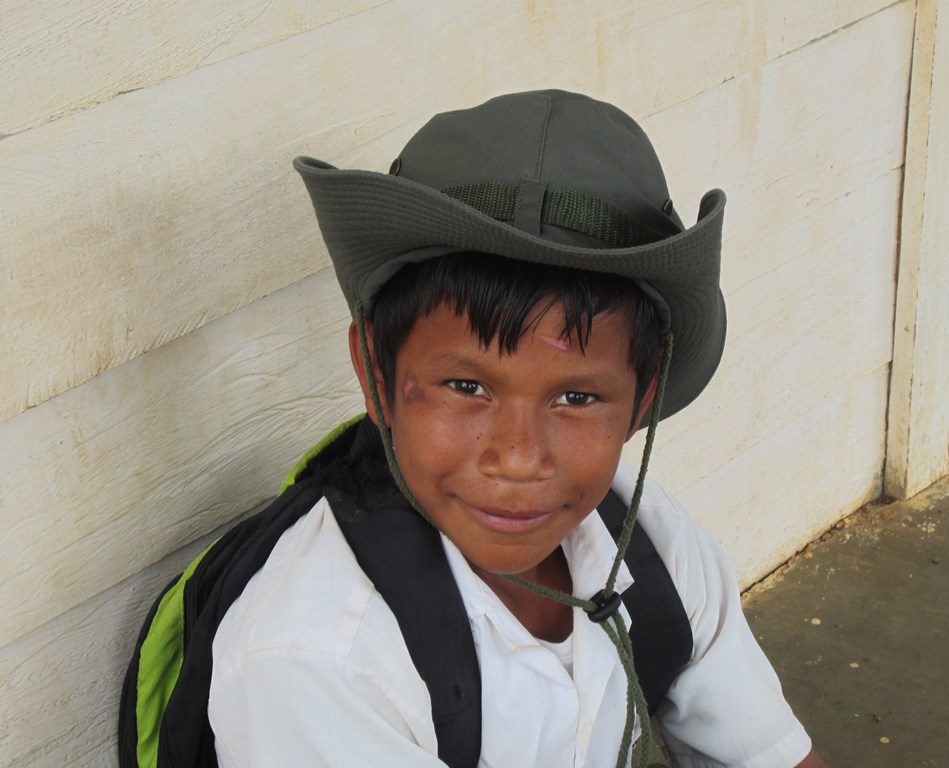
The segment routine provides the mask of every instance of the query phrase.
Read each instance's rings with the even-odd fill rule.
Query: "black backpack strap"
[[[194,571],[184,589],[184,660],[161,722],[158,755],[158,768],[201,768],[217,766],[213,732],[208,721],[207,708],[211,677],[213,639],[227,610],[242,593],[250,579],[261,569],[282,534],[312,508],[322,496],[319,485],[313,481],[298,484],[280,496],[264,510],[234,527],[212,546]]]
[[[690,660],[693,649],[693,637],[690,623],[678,592],[666,567],[642,525],[637,520],[625,560],[635,582],[622,596],[631,618],[630,635],[634,653],[635,667],[651,716],[656,708],[681,670]],[[628,508],[612,488],[597,508],[614,539],[619,539]]]
[[[446,557],[439,533],[416,512],[391,482],[360,503],[354,502],[351,496],[327,485],[325,493],[338,522],[360,565],[395,615],[412,660],[429,691],[440,760],[452,768],[474,768],[478,764],[481,751],[481,686],[480,669],[466,609]],[[363,428],[373,430],[377,429],[366,420]]]

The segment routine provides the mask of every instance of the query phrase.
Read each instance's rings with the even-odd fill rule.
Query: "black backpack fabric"
[[[267,508],[239,524],[215,542],[163,591],[147,616],[125,678],[119,717],[119,768],[217,768],[213,734],[207,715],[214,634],[229,607],[263,566],[280,537],[325,495],[355,556],[396,617],[412,659],[429,690],[440,759],[451,768],[475,768],[481,748],[481,676],[466,611],[443,550],[439,534],[415,512],[391,481],[375,426],[367,419],[356,419],[328,436],[294,469],[282,493]],[[626,559],[636,583],[622,596],[632,619],[631,635],[637,671],[651,715],[692,653],[691,627],[671,578],[644,530],[637,523]],[[598,509],[611,533],[618,538],[626,512],[625,504],[611,490]]]

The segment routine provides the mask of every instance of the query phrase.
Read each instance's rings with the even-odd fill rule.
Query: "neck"
[[[539,594],[533,590],[511,581],[503,575],[490,572],[469,561],[471,568],[492,590],[509,610],[534,637],[549,642],[561,642],[569,637],[572,631],[573,619],[572,608]],[[565,555],[559,546],[553,553],[531,570],[519,575],[534,583],[570,594],[572,590],[572,581]]]

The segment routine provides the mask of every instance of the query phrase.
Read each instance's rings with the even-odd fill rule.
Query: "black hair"
[[[373,313],[373,346],[389,401],[394,397],[396,356],[417,321],[444,303],[459,316],[466,314],[471,328],[485,349],[497,342],[499,352],[513,353],[519,341],[554,305],[562,304],[564,321],[561,339],[575,339],[582,351],[589,338],[594,316],[606,312],[618,312],[627,315],[630,330],[629,365],[637,376],[636,411],[657,370],[660,351],[658,322],[654,306],[632,280],[612,274],[538,264],[477,252],[462,252],[404,266],[385,285],[376,298]]]

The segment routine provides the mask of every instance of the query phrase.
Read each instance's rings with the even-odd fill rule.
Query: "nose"
[[[555,468],[549,440],[549,433],[542,414],[536,413],[534,409],[526,406],[514,406],[501,409],[496,413],[479,459],[479,467],[485,476],[512,481],[528,481],[553,477]]]

